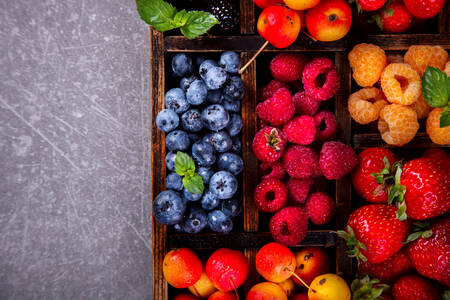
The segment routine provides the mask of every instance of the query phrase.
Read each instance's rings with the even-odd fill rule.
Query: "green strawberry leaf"
[[[406,241],[405,244],[413,241],[417,239],[421,236],[421,232],[415,232],[413,233],[412,233],[408,236]]]
[[[175,171],[178,175],[183,176],[187,176],[192,177],[195,171],[195,164],[192,158],[184,152],[178,151],[176,156],[175,159]]]
[[[174,21],[174,17],[178,10],[170,4],[162,0],[136,0],[137,8],[138,12],[142,19],[148,24],[152,26],[157,30],[162,32],[167,31],[179,27]]]
[[[418,221],[413,223],[412,233],[408,236],[404,244],[406,244],[415,240],[419,238],[420,237],[424,238],[428,238],[432,236],[433,233],[431,229],[431,225],[430,222],[424,221]]]
[[[440,117],[440,128],[441,128],[445,127],[450,126],[450,104],[443,109],[443,110]]]
[[[431,67],[427,67],[422,77],[422,92],[425,99],[428,104],[433,107],[442,107],[446,106],[450,97],[450,80],[444,72],[437,68]]]
[[[201,11],[189,11],[186,16],[186,20],[185,24],[181,27],[181,31],[184,36],[189,39],[193,39],[205,33],[213,26],[220,23],[215,16],[207,12]]]
[[[442,295],[442,299],[445,300],[450,300],[450,290],[446,290]]]
[[[380,29],[381,30],[383,30],[383,25],[382,18],[380,14],[376,14],[372,16],[372,18]]]
[[[191,176],[184,176],[182,182],[183,182],[183,186],[190,192],[194,194],[202,194],[204,190],[204,185],[202,177],[199,174],[195,173]]]
[[[383,12],[384,16],[387,17],[392,17],[395,12],[396,11],[392,8],[386,8]]]

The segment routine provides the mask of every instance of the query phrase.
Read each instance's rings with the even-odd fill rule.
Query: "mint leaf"
[[[189,11],[185,17],[186,21],[184,25],[180,29],[183,35],[187,38],[192,39],[207,32],[210,28],[216,24],[219,24],[219,21],[215,17],[215,16],[209,13],[202,11]]]
[[[188,18],[188,12],[185,12],[187,11],[183,9],[175,14],[174,18],[174,22],[177,26],[178,27],[184,26],[185,25]]]
[[[443,107],[447,105],[450,94],[450,80],[444,72],[437,68],[431,67],[427,67],[422,77],[422,92],[425,99],[428,104],[433,107]]]
[[[450,105],[448,106],[446,106],[443,110],[440,117],[440,128],[447,127],[445,126],[450,126]]]
[[[190,192],[194,194],[199,194],[203,193],[204,189],[203,179],[202,178],[199,174],[195,173],[191,176],[185,176],[182,181],[183,182],[183,186]]]
[[[137,8],[138,12],[142,19],[148,24],[152,26],[159,31],[167,31],[179,27],[174,21],[174,17],[178,10],[170,4],[162,0],[136,0]]]
[[[190,156],[185,153],[178,151],[175,160],[175,171],[178,175],[182,176],[189,175],[187,176],[191,176],[194,174],[195,170],[195,165],[193,160]]]

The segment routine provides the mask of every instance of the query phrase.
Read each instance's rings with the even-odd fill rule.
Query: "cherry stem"
[[[293,276],[301,282],[306,288],[311,289],[314,293],[315,291],[307,284],[306,283],[303,279],[294,272],[291,271],[290,274],[291,272],[291,276]]]
[[[194,295],[196,296],[200,296],[200,294],[196,288],[195,285],[192,285],[192,288],[196,294]]]
[[[232,278],[230,276],[229,280],[231,284],[233,287],[236,297],[237,300],[240,300],[238,292],[236,287]]]
[[[240,74],[242,74],[245,70],[256,58],[265,48],[269,43],[269,41],[266,41],[261,47],[249,61],[237,72]]]
[[[317,42],[317,39],[316,39],[308,33],[306,31],[302,31],[304,34],[315,42]]]

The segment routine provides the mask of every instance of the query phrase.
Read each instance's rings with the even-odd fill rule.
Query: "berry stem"
[[[265,48],[268,45],[269,41],[266,41],[261,47],[249,61],[238,71],[238,74],[242,74],[245,70],[256,58]]]
[[[307,284],[306,283],[303,279],[294,272],[291,271],[290,274],[291,272],[291,276],[293,276],[301,282],[306,288],[310,289],[314,292],[317,292],[314,290]]]
[[[317,42],[317,39],[316,39],[308,33],[306,31],[302,31],[304,34],[315,42]]]
[[[238,292],[236,287],[232,278],[230,276],[229,280],[231,284],[233,287],[236,297],[237,300],[240,300]]]

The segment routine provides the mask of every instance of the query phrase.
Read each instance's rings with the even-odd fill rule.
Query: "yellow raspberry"
[[[421,80],[417,72],[408,64],[394,63],[387,66],[384,70],[381,76],[381,88],[386,97],[389,102],[405,105],[410,105],[417,101],[421,93]]]
[[[353,77],[357,84],[362,87],[366,87],[373,86],[379,79],[383,70],[387,64],[387,58],[384,50],[377,46],[372,44],[367,44],[363,43],[355,46],[348,55],[349,62],[353,70]]]
[[[388,104],[380,90],[374,87],[368,87],[360,90],[350,95],[348,102],[348,109],[351,116],[357,123],[363,124],[367,124],[374,121],[378,119],[380,111],[384,106]]]
[[[447,75],[449,78],[450,76],[450,61],[448,61],[445,66],[444,71]]]
[[[443,108],[434,108],[428,116],[426,123],[426,131],[433,142],[437,144],[444,145],[450,144],[450,126],[445,126],[447,127],[440,128],[439,124],[440,122],[440,118]]]
[[[422,119],[428,116],[428,115],[432,109],[432,107],[428,105],[428,104],[424,98],[422,93],[416,102],[414,103],[410,106],[417,114],[418,119]]]
[[[410,107],[398,104],[391,104],[384,107],[380,112],[380,116],[378,124],[378,128],[382,138],[387,144],[398,146],[402,146],[410,142],[414,137],[419,128],[419,125],[416,112],[412,109]]]
[[[422,45],[420,46],[411,46],[406,53],[404,57],[404,62],[412,66],[419,74],[421,77],[427,66],[438,67],[436,68],[443,69],[447,61],[448,57],[448,53],[440,46],[426,46]]]

